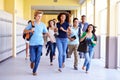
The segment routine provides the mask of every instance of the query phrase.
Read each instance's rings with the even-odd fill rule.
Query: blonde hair
[[[43,14],[43,11],[38,10],[36,12],[35,10],[34,16],[34,20],[35,18],[38,14]]]

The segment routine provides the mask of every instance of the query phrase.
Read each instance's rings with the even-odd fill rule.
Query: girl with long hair
[[[64,65],[66,57],[66,51],[68,43],[67,33],[70,31],[69,22],[70,21],[69,18],[69,14],[67,13],[60,13],[58,16],[58,21],[59,21],[56,26],[57,28],[55,30],[56,33],[58,30],[58,35],[56,39],[57,49],[58,47],[58,54],[59,52],[58,57],[59,68],[58,71],[61,72],[63,71],[61,69],[65,67],[65,63]]]
[[[88,47],[88,52],[86,52],[84,53],[85,59],[82,69],[87,71],[86,72],[87,74],[90,67],[91,60],[94,54],[94,48],[97,42],[97,38],[95,33],[96,29],[95,31],[95,26],[94,26],[91,24],[89,24],[86,30],[82,35],[80,41],[81,42],[85,39],[87,43]]]

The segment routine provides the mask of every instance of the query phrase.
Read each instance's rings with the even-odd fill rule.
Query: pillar
[[[13,57],[16,57],[16,16],[17,10],[15,8],[16,4],[15,6],[15,0],[14,1],[13,14],[13,32],[12,36],[13,40],[12,38],[13,44],[13,49],[12,47],[13,51],[12,49],[13,53]]]
[[[100,30],[98,24],[98,17],[97,4],[97,0],[94,0],[93,5],[93,9],[94,7],[93,12],[93,24],[98,27],[96,29],[97,40],[97,44],[95,48],[95,51],[94,58],[100,59],[100,34],[99,36],[100,31],[98,30]]]
[[[108,68],[115,68],[113,69],[117,68],[117,44],[116,29],[116,20],[115,22],[116,19],[115,14],[116,16],[115,11],[116,6],[115,8],[116,2],[116,0],[107,0],[107,30],[106,45],[106,62],[105,67]]]

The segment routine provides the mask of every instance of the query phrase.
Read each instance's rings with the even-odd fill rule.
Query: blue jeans
[[[90,67],[91,60],[94,54],[94,47],[91,45],[89,45],[89,51],[86,53],[84,53],[85,60],[83,66],[86,67],[86,71],[88,71]]]
[[[35,73],[37,70],[39,63],[41,55],[42,49],[42,45],[38,45],[34,46],[30,46],[30,60],[33,64],[34,63],[33,73]]]
[[[83,58],[84,58],[84,53],[83,52],[79,52],[80,59]]]
[[[66,55],[66,51],[68,43],[68,39],[66,38],[56,38],[56,42],[58,49],[59,55],[58,56],[59,68],[62,68],[62,65],[65,61]]]

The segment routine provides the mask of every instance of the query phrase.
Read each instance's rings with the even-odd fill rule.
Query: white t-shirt
[[[55,34],[54,30],[51,30],[50,27],[48,32],[54,43],[55,41],[56,43],[56,39],[54,35]],[[48,36],[48,41],[50,41],[50,38]]]

